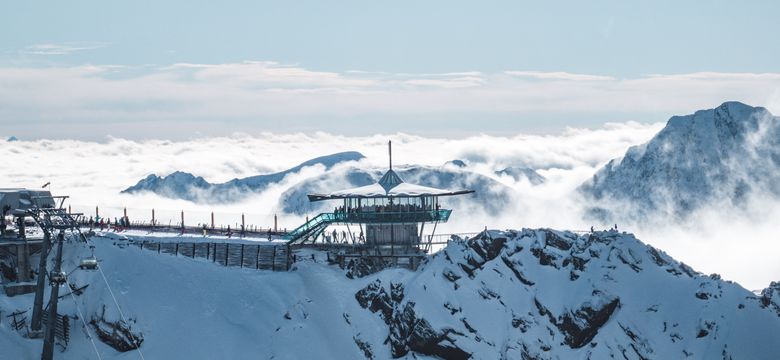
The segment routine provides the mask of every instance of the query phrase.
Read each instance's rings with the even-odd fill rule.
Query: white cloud
[[[0,123],[24,119],[30,124],[42,121],[67,121],[73,125],[100,121],[150,122],[174,124],[178,121],[206,121],[240,119],[264,119],[265,124],[275,119],[300,119],[318,129],[326,130],[339,125],[338,121],[325,123],[321,119],[370,118],[378,114],[391,118],[414,119],[435,116],[445,118],[453,114],[469,114],[476,120],[484,116],[497,116],[508,120],[520,114],[572,114],[581,118],[583,114],[620,114],[624,117],[635,118],[643,114],[678,114],[715,106],[726,100],[739,100],[750,104],[774,107],[780,85],[780,74],[702,73],[675,75],[652,75],[629,79],[619,79],[595,75],[519,71],[500,73],[390,74],[349,71],[341,73],[310,70],[299,66],[265,62],[246,62],[231,64],[175,64],[170,66],[141,68],[102,66],[48,67],[0,67]],[[368,123],[361,129],[363,133],[370,133],[372,126]]]
[[[615,78],[607,76],[583,74],[579,74],[564,72],[551,72],[529,71],[505,71],[506,74],[518,77],[524,77],[545,80],[556,80],[579,81],[606,81],[615,80]]]
[[[35,55],[66,55],[74,52],[97,49],[106,46],[102,43],[45,43],[43,44],[39,44],[28,46],[21,50],[22,54]]]

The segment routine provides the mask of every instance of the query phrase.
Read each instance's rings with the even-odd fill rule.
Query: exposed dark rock
[[[513,273],[518,280],[522,283],[528,286],[533,286],[535,283],[529,280],[520,272],[519,268],[519,264],[517,264],[511,260],[504,256],[500,257],[504,263]]]
[[[647,248],[648,248],[648,252],[655,263],[659,266],[665,266],[669,265],[669,262],[664,259],[664,258],[659,251],[651,246],[648,245]]]
[[[380,271],[392,265],[390,262],[378,258],[358,257],[350,260],[345,266],[346,272],[346,276],[351,279],[356,278],[361,278]]]
[[[767,308],[773,310],[780,317],[780,282],[772,282],[769,287],[761,291],[760,303],[762,307]]]
[[[389,328],[389,336],[384,343],[389,343],[393,357],[398,358],[405,356],[411,351],[427,355],[440,357],[446,359],[469,359],[471,355],[456,346],[452,336],[462,334],[452,329],[436,330],[424,319],[418,317],[414,310],[414,302],[406,302],[401,306],[404,299],[404,289],[402,284],[391,284],[390,296],[386,292],[379,279],[357,292],[355,296],[360,305],[375,313],[379,311]]]
[[[546,252],[543,248],[531,248],[531,252],[534,256],[538,258],[541,265],[555,267],[557,270],[559,267],[555,260],[557,260],[557,255]]]
[[[572,245],[569,239],[565,239],[552,231],[545,231],[545,246],[550,246],[562,250],[566,251],[570,249]]]
[[[450,270],[445,270],[443,274],[445,278],[454,283],[455,282],[459,279],[461,278],[461,277]]]
[[[461,309],[460,307],[456,308],[454,305],[449,302],[448,302],[444,304],[444,307],[449,310],[450,314],[453,315],[461,311]]]
[[[498,257],[501,252],[505,247],[507,239],[504,237],[492,238],[489,233],[486,231],[469,240],[467,243],[468,248],[473,251],[471,255],[466,257],[467,264],[458,264],[463,271],[472,279],[476,270],[481,268],[485,263]]]
[[[370,344],[361,340],[357,337],[353,337],[354,342],[363,353],[366,359],[370,359],[373,360],[374,358],[373,352]]]
[[[579,348],[584,346],[594,338],[598,331],[609,319],[620,304],[619,298],[615,298],[600,308],[595,309],[587,305],[573,312],[569,312],[557,318],[535,298],[535,304],[540,314],[547,317],[565,336],[565,344],[573,348]]]
[[[381,281],[377,279],[355,294],[356,299],[361,306],[375,313],[380,312],[386,324],[389,324],[392,318],[393,312],[393,303],[391,298],[382,286]]]

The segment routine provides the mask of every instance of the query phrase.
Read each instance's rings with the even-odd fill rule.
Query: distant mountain
[[[645,144],[631,147],[622,158],[612,160],[579,188],[580,192],[594,204],[590,214],[602,219],[629,218],[640,219],[657,216],[684,217],[705,205],[714,203],[727,206],[741,206],[750,195],[763,194],[777,196],[780,192],[780,119],[762,107],[753,107],[737,102],[727,102],[716,108],[699,111],[692,115],[672,117],[662,131]]]
[[[495,172],[496,175],[501,176],[508,176],[512,178],[516,181],[521,181],[524,179],[528,180],[532,185],[539,185],[545,182],[546,178],[537,173],[534,169],[526,167],[508,167],[504,169]]]
[[[198,202],[217,203],[235,201],[248,192],[260,192],[270,185],[281,182],[288,175],[298,173],[304,168],[317,165],[323,166],[327,169],[331,169],[335,165],[351,161],[358,161],[365,158],[360,152],[343,152],[312,159],[290,169],[280,172],[271,174],[254,176],[241,179],[235,179],[219,184],[212,184],[200,177],[189,173],[177,171],[167,176],[162,177],[152,174],[143,179],[136,184],[122,191],[122,193],[135,193],[147,191],[163,196],[176,199],[181,199]]]
[[[444,166],[453,166],[459,168],[463,168],[467,167],[467,165],[463,160],[455,159],[456,160],[452,160],[445,163]]]
[[[496,213],[510,204],[512,197],[512,189],[489,177],[446,165],[442,167],[412,166],[394,168],[395,172],[406,182],[431,187],[456,190],[465,189],[477,191],[474,195],[459,196],[443,198],[444,203],[448,206],[456,208],[463,208],[474,205],[491,213]],[[385,170],[363,170],[351,168],[331,171],[319,176],[303,181],[284,192],[280,199],[280,206],[285,212],[299,214],[318,212],[328,210],[332,203],[325,202],[311,203],[305,195],[315,193],[328,193],[333,191],[368,185],[376,182],[383,175]]]
[[[518,166],[509,167],[493,172],[498,176],[506,176],[511,178],[515,181],[527,180],[533,185],[538,185],[543,183],[547,180],[530,167]],[[456,160],[447,161],[442,167],[452,167],[464,169],[468,167],[468,165],[464,160],[454,159]]]

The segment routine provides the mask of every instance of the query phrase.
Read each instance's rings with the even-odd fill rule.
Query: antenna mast
[[[392,170],[392,150],[391,141],[388,141],[389,160],[389,169]]]

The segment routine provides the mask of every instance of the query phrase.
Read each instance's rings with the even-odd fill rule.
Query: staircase
[[[307,222],[286,234],[284,238],[288,240],[288,244],[301,244],[310,238],[315,238],[325,230],[330,224],[346,220],[346,213],[321,213]]]

